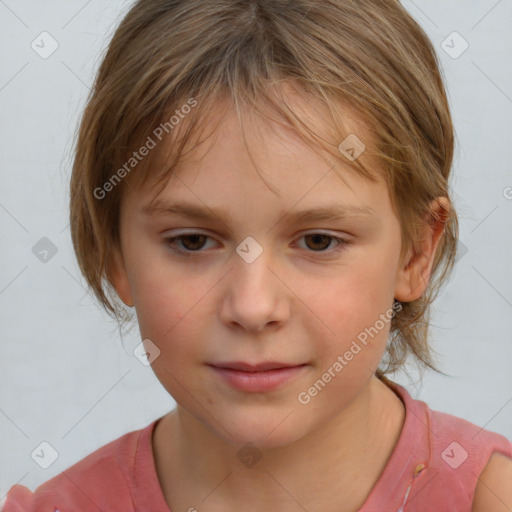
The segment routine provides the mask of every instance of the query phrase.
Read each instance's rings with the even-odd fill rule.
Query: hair
[[[458,235],[458,220],[448,191],[454,144],[454,131],[438,57],[427,35],[397,0],[137,0],[123,18],[105,52],[86,105],[76,137],[70,191],[70,223],[72,240],[81,272],[102,307],[120,323],[134,319],[130,310],[126,310],[108,276],[114,248],[120,248],[119,227],[120,204],[127,187],[135,190],[149,179],[165,185],[194,134],[198,140],[202,121],[221,100],[230,100],[239,116],[243,106],[293,130],[304,142],[374,182],[376,169],[386,181],[392,205],[400,221],[402,237],[402,257],[410,246],[419,251],[423,221],[436,216],[430,203],[442,195],[450,201],[449,211],[444,210],[444,232],[436,252],[428,285],[421,297],[409,302],[395,303],[385,355],[375,374],[380,378],[403,367],[410,354],[421,369],[428,367],[438,372],[428,342],[430,306],[454,266]],[[336,137],[336,145],[319,134],[288,104],[284,85],[306,98]],[[349,160],[337,146],[352,133],[344,127],[347,112],[354,113],[367,129],[366,148],[361,157]],[[150,165],[164,145],[168,153],[165,166]],[[133,152],[144,147],[149,151],[147,158],[135,157]]]

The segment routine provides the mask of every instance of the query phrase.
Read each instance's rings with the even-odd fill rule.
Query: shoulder
[[[431,508],[425,508],[423,503],[419,509],[423,512],[427,510],[439,510],[439,503],[443,503],[443,510],[470,510],[474,512],[512,512],[512,442],[504,436],[485,429],[463,418],[432,409],[424,402],[416,400],[412,404],[413,412],[422,420],[416,422],[418,438],[428,446],[428,455],[425,462],[426,468],[416,480],[418,485],[422,475],[424,480],[429,474],[433,477],[440,476],[424,483],[429,485]]]
[[[472,512],[512,512],[512,443],[504,436],[495,432],[484,429],[473,423],[455,416],[437,411],[432,411],[430,415],[437,437],[432,443],[445,471],[446,481],[462,486],[470,499]]]
[[[512,443],[503,435],[486,429],[461,417],[439,411],[433,410],[427,407],[428,427],[432,435],[430,440],[433,448],[443,454],[443,461],[452,467],[449,460],[453,452],[460,458],[460,462],[471,467],[477,474],[475,479],[488,462],[491,456],[496,452],[500,452],[504,456],[512,457]]]
[[[475,491],[472,512],[509,512],[512,508],[512,459],[500,453],[494,453],[480,475],[478,481]]]
[[[132,505],[130,489],[130,478],[139,439],[144,429],[125,434],[94,451],[68,468],[42,484],[32,493],[27,487],[20,485],[11,486],[3,505],[0,501],[0,512],[9,512],[29,511],[33,512],[53,512],[57,509],[67,512],[94,512],[105,507],[113,512],[120,510],[127,511],[132,510]]]

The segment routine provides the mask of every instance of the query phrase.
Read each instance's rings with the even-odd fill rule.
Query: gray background
[[[86,290],[72,251],[68,221],[68,187],[70,172],[72,139],[102,51],[130,2],[90,0],[0,1],[0,34],[2,65],[0,71],[0,159],[1,163],[0,212],[1,241],[0,264],[0,300],[2,356],[0,360],[0,500],[15,482],[33,489],[106,443],[131,430],[139,429],[171,409],[175,404],[150,370],[131,353],[140,342],[137,328],[120,336],[116,324],[105,315]],[[454,414],[512,439],[512,241],[512,151],[512,87],[511,50],[512,0],[420,1],[402,3],[427,31],[440,55],[448,89],[457,136],[453,181],[454,199],[461,220],[461,255],[452,278],[433,310],[432,346],[440,355],[441,367],[451,378],[427,372],[421,386],[413,371],[411,381],[402,373],[393,378],[406,386],[412,395],[427,402],[431,408]],[[46,440],[60,455],[47,469],[41,468],[30,455]],[[56,51],[44,60],[30,45],[41,44],[43,30],[59,43]],[[31,250],[44,236],[51,240],[58,252],[43,263]],[[460,56],[463,42],[452,32],[457,31],[470,45]],[[45,38],[44,52],[52,48]]]

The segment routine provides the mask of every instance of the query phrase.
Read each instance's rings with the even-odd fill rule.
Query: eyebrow
[[[341,220],[352,217],[372,217],[374,213],[372,208],[365,206],[359,206],[341,203],[334,203],[307,210],[297,211],[292,210],[281,215],[281,221],[298,222],[305,222],[332,221]],[[153,217],[175,215],[192,219],[207,221],[229,219],[231,218],[226,210],[203,207],[187,202],[171,202],[161,199],[145,206],[142,210],[142,214],[146,217]]]

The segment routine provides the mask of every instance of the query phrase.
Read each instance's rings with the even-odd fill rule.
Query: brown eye
[[[350,239],[346,239],[334,236],[328,233],[318,232],[303,235],[300,239],[306,241],[301,248],[310,253],[316,253],[319,257],[324,256],[333,256],[346,249],[353,243]],[[331,245],[333,241],[335,244]]]
[[[184,256],[190,256],[196,253],[200,254],[207,251],[203,250],[208,241],[212,237],[199,233],[182,234],[175,237],[165,238],[165,243],[168,249],[169,249],[175,253]]]
[[[186,250],[195,251],[202,248],[204,245],[205,241],[208,237],[206,235],[196,234],[191,235],[184,235],[175,238],[182,239],[182,243]]]
[[[319,234],[306,235],[304,236],[305,240],[308,240],[307,246],[311,249],[316,251],[318,250],[322,251],[329,247],[331,243],[335,238],[326,234],[322,234],[318,233]]]

